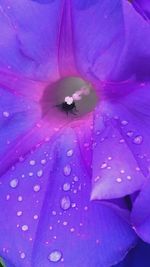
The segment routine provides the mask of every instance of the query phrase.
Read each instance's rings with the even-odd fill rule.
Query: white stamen
[[[65,102],[69,105],[71,105],[73,102],[73,97],[68,96],[66,97],[65,98]]]
[[[81,89],[75,92],[72,96],[73,100],[77,100],[75,101],[81,100],[83,94],[84,95],[88,95],[90,92],[90,88],[82,87],[81,88]]]

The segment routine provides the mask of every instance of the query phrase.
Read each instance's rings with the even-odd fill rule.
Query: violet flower
[[[131,225],[129,208],[125,197],[141,189],[149,174],[149,84],[150,67],[148,63],[150,42],[149,27],[148,23],[140,17],[129,2],[117,0],[86,1],[82,0],[69,1],[49,0],[13,0],[0,0],[1,19],[0,74],[1,95],[0,102],[1,125],[0,132],[1,139],[0,154],[1,158],[0,165],[0,255],[7,267],[46,267],[50,266],[79,267],[103,267],[112,266],[122,260],[130,249],[136,245],[137,236]]]

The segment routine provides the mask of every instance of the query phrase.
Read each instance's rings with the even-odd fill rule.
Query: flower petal
[[[80,73],[90,77],[94,76],[101,80],[105,80],[109,78],[114,76],[114,71],[119,60],[120,54],[123,48],[124,44],[124,27],[122,7],[121,1],[101,0],[94,0],[96,1],[88,0],[89,1],[81,0],[75,0],[77,1],[72,1],[73,5],[74,37],[74,42],[75,52],[77,63],[78,68]],[[109,32],[109,34],[105,33]]]
[[[150,119],[150,110],[149,106],[150,98],[149,84],[143,84],[119,83],[117,84],[106,85],[105,91],[109,96],[106,102],[102,103],[97,111],[97,117],[95,121],[95,138],[94,136],[95,145],[93,153],[93,191],[91,197],[95,199],[110,198],[120,197],[124,195],[133,193],[135,191],[140,189],[149,173],[150,163],[149,133]]]
[[[60,266],[71,266],[75,267],[85,266],[85,267],[98,265],[103,266],[109,266],[115,262],[120,260],[125,254],[129,247],[133,245],[135,241],[135,237],[129,225],[126,212],[118,208],[111,204],[103,203],[97,201],[89,202],[90,192],[90,179],[83,164],[78,147],[78,145],[75,145],[76,137],[71,130],[63,133],[60,137],[60,142],[57,141],[58,151],[56,161],[50,174],[50,181],[49,188],[46,195],[41,216],[41,223],[38,231],[33,253],[33,266],[39,266],[44,265],[45,267],[51,265],[54,261],[58,261]],[[72,151],[71,157],[68,152],[68,151]]]
[[[149,0],[131,0],[131,2],[136,9],[145,19],[149,21],[150,19],[150,5]]]
[[[59,1],[53,1],[46,5],[41,5],[33,1],[29,1],[23,0],[21,2],[18,0],[14,1],[6,0],[2,0],[1,3],[0,14],[1,36],[0,62],[2,66],[10,68],[18,72],[22,72],[23,74],[27,74],[31,77],[36,77],[44,79],[53,75],[57,76],[57,27],[59,16],[55,15],[59,13]]]
[[[61,134],[60,138],[56,140],[55,146],[51,146],[51,142],[44,144],[26,158],[24,162],[17,164],[15,170],[11,170],[2,177],[0,188],[1,193],[0,200],[0,211],[1,215],[0,220],[0,255],[8,260],[14,265],[24,267],[43,267],[53,266],[54,263],[59,262],[59,266],[72,267],[83,266],[87,267],[90,265],[110,266],[123,258],[128,250],[136,244],[136,236],[132,230],[128,222],[128,212],[119,208],[113,204],[101,203],[97,201],[90,202],[89,198],[90,196],[91,182],[82,161],[74,132],[69,129]]]
[[[34,243],[36,236],[36,232],[39,224],[40,214],[42,207],[45,195],[49,181],[49,174],[51,167],[53,163],[52,155],[53,147],[47,142],[40,147],[33,153],[33,151],[29,153],[21,162],[17,164],[11,169],[3,176],[1,177],[0,184],[0,189],[1,193],[0,198],[0,237],[0,255],[5,259],[15,266],[27,267],[31,267],[33,266],[31,262],[32,254]]]
[[[131,216],[132,223],[137,234],[146,242],[150,243],[150,226],[149,228],[150,222],[150,209],[149,205],[150,199],[150,181],[148,180],[144,186],[142,190],[136,199],[133,205],[133,208]]]
[[[150,246],[147,244],[143,242],[139,241],[136,247],[130,251],[128,255],[127,256],[124,261],[119,264],[114,266],[115,267],[139,267],[143,266],[145,267],[149,267],[149,262],[150,256],[149,258],[150,252]]]
[[[1,87],[0,90],[0,137],[1,135],[0,142],[0,154],[1,158],[3,157],[5,152],[10,149],[13,143],[18,137],[22,136],[22,134],[30,129],[35,122],[38,116],[38,112],[39,112],[37,105],[33,102],[29,102],[25,97],[20,96],[16,94],[13,94],[7,91]]]
[[[133,79],[138,81],[140,82],[149,81],[150,79],[150,48],[149,50],[150,44],[150,29],[149,25],[136,11],[128,1],[122,1],[123,5],[124,14],[125,34],[126,38],[125,36],[124,48],[121,55],[120,56],[118,64],[115,69],[116,79],[125,80],[129,79]]]

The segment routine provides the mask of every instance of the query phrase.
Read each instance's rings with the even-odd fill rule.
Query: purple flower
[[[149,48],[150,44],[149,25],[138,14],[128,2],[107,0],[84,1],[34,0],[18,0],[12,1],[2,0],[0,8],[1,15],[0,78],[0,104],[1,124],[0,133],[1,139],[0,154],[1,158],[0,165],[0,254],[8,267],[46,267],[55,265],[61,267],[107,267],[118,263],[137,242],[137,235],[131,226],[130,217],[130,207],[126,196],[140,190],[147,180],[149,173],[149,86],[150,68],[149,61],[150,53]]]

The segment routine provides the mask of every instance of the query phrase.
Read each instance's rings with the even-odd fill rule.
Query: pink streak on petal
[[[64,0],[62,4],[62,12],[60,25],[58,41],[58,66],[59,68],[60,76],[72,75],[76,75],[77,73],[74,55],[73,40],[73,26],[72,22],[71,5],[70,0],[66,1],[67,0]]]
[[[35,101],[39,101],[42,95],[44,89],[47,85],[48,84],[47,82],[43,82],[30,79],[30,78],[19,75],[9,71],[0,70],[0,86],[4,88],[10,92],[17,96],[22,96],[26,97],[30,100]]]

